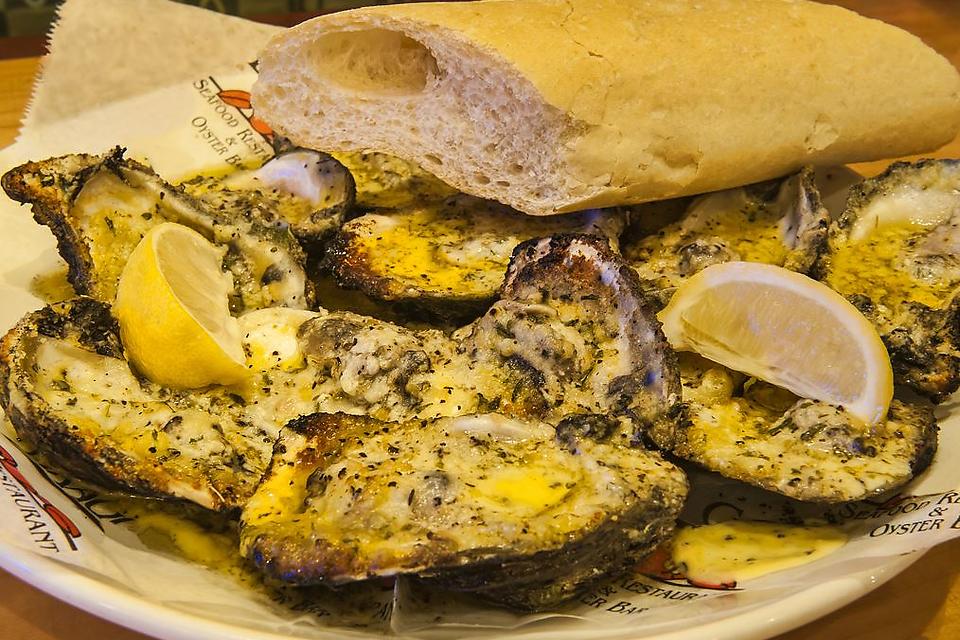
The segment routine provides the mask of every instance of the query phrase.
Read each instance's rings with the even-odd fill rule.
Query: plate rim
[[[199,636],[209,640],[291,640],[291,636],[234,625],[146,600],[83,574],[68,564],[23,549],[0,538],[0,567],[35,588],[61,601],[100,618],[136,632],[162,640],[193,640]],[[919,560],[927,550],[922,549],[886,560],[878,559],[877,565],[844,577],[805,587],[798,591],[737,613],[694,626],[655,634],[658,640],[764,640],[795,629],[836,611],[883,585]],[[525,633],[520,629],[503,631],[523,638],[576,638],[582,630],[563,631],[556,629],[538,632],[534,627]],[[331,639],[369,637],[370,633],[344,629],[321,630],[315,637]],[[643,639],[653,637],[638,627],[639,635],[623,634],[624,627],[610,627],[610,633],[595,636]],[[384,637],[405,638],[399,634]]]

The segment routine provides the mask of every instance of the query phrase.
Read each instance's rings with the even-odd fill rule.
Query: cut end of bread
[[[484,52],[451,34],[443,39],[434,31],[421,31],[414,23],[375,17],[358,26],[345,19],[320,31],[311,29],[293,30],[262,53],[259,80],[254,90],[255,107],[261,117],[300,146],[330,151],[379,151],[411,160],[452,186],[465,192],[506,203],[526,213],[547,215],[559,212],[558,202],[577,193],[576,199],[587,199],[595,194],[585,185],[573,184],[564,171],[562,154],[565,144],[578,128],[566,114],[544,103],[533,85],[493,52]]]

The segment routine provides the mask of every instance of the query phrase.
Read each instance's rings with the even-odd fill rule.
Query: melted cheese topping
[[[380,153],[334,152],[333,156],[348,168],[355,180],[357,193],[357,204],[365,207],[388,208],[398,208],[440,200],[455,195],[457,191],[414,164],[395,157]]]
[[[783,265],[790,251],[784,239],[785,233],[781,220],[782,212],[771,203],[767,205],[754,201],[741,189],[732,189],[707,195],[694,202],[681,220],[650,234],[626,250],[626,254],[641,277],[653,281],[659,290],[679,286],[685,277],[693,275],[693,271],[684,275],[681,265],[683,257],[680,249],[696,241],[712,242],[719,241],[733,254],[729,259]]]
[[[303,322],[323,314],[314,312],[280,307],[252,311],[240,317],[240,329],[243,336],[243,344],[248,368],[256,372],[263,372],[273,369],[278,369],[289,372],[305,368],[307,364],[298,339],[298,332]]]
[[[835,528],[824,526],[793,526],[776,523],[743,521],[731,521],[707,526],[680,528],[675,535],[672,547],[672,560],[685,576],[700,583],[717,584],[748,581],[764,575],[809,563],[826,556],[843,546],[847,539],[846,534]]]
[[[468,492],[475,504],[480,504],[494,512],[499,511],[512,514],[519,518],[532,516],[546,508],[550,508],[562,502],[568,492],[568,486],[575,484],[582,479],[579,474],[573,474],[541,463],[531,462],[520,468],[508,468],[498,469],[485,477],[477,480],[475,486]]]
[[[684,396],[688,403],[688,423],[682,432],[683,440],[674,450],[678,455],[695,461],[723,475],[795,497],[833,501],[858,499],[903,483],[912,476],[912,466],[922,436],[922,425],[908,419],[899,420],[899,405],[894,404],[886,421],[871,428],[838,408],[799,399],[786,391],[761,382],[750,381],[740,390],[743,376],[696,356],[683,353],[680,359]]]
[[[540,433],[553,433],[548,427],[532,429],[528,438],[515,437],[526,423],[517,423],[508,438],[456,424],[465,418],[398,424],[361,421],[356,424],[331,415],[322,420],[338,422],[339,446],[325,436],[326,422],[315,439],[285,429],[271,472],[242,511],[242,542],[247,554],[252,544],[282,542],[286,553],[303,553],[308,561],[316,549],[341,549],[348,555],[352,570],[388,574],[423,559],[424,551],[433,547],[442,555],[469,550],[507,549],[525,553],[557,547],[641,499],[654,486],[668,494],[684,491],[679,472],[650,453],[583,441],[574,455],[561,447],[553,437],[541,438]]]
[[[939,280],[927,281],[911,277],[910,273],[899,267],[899,263],[911,245],[919,243],[931,230],[923,225],[901,223],[882,225],[858,242],[852,242],[834,249],[830,257],[830,266],[826,281],[829,286],[844,295],[865,294],[878,304],[894,309],[906,301],[921,303],[935,309],[943,307],[950,301],[957,284],[955,280]]]
[[[154,226],[164,221],[160,214],[161,203],[157,193],[130,186],[113,173],[105,170],[100,170],[86,182],[74,201],[69,214],[90,248],[90,254],[95,274],[93,295],[99,299],[111,301],[115,298],[116,285],[127,258],[145,234]]]
[[[137,378],[125,360],[97,354],[67,340],[40,338],[31,367],[37,392],[56,415],[68,424],[72,434],[87,442],[94,457],[102,454],[121,481],[144,475],[154,480],[156,489],[214,508],[220,497],[231,493],[238,496],[251,491],[267,464],[273,444],[281,426],[294,417],[319,410],[360,409],[332,400],[333,391],[316,386],[316,373],[307,367],[295,335],[303,320],[320,314],[278,307],[248,314],[239,321],[245,336],[244,350],[251,355],[250,367],[258,371],[247,386],[235,388],[213,387],[188,393],[172,392]]]
[[[614,291],[589,294],[589,286],[578,296],[545,299],[543,305],[504,300],[496,302],[484,317],[448,336],[438,331],[413,331],[354,314],[331,314],[304,327],[302,334],[308,359],[323,373],[313,389],[331,392],[360,408],[350,411],[386,420],[453,416],[511,407],[522,415],[528,415],[523,394],[536,408],[538,418],[550,421],[574,413],[606,413],[612,404],[610,386],[623,376],[638,375],[638,348],[634,337],[619,324],[633,312],[636,302],[628,295],[619,299],[616,313],[607,313],[607,296],[618,296],[619,274],[612,268],[598,273]],[[653,334],[640,338],[646,345],[655,343]],[[657,393],[657,379],[653,379],[650,393]],[[599,260],[598,256],[585,255],[586,259]]]
[[[252,487],[268,461],[272,441],[280,427],[269,422],[252,423],[241,418],[241,406],[225,391],[175,395],[138,380],[124,360],[99,355],[62,341],[44,340],[38,345],[34,361],[36,390],[56,415],[70,425],[71,433],[89,443],[95,457],[103,456],[117,476],[144,474],[155,479],[159,488],[209,507],[215,506],[217,495]],[[128,460],[121,459],[117,453],[129,456]]]

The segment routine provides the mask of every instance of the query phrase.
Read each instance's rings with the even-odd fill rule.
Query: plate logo
[[[72,552],[78,549],[76,541],[81,535],[80,529],[69,517],[36,490],[23,475],[16,460],[5,447],[0,446],[0,483],[18,509],[28,529],[31,539],[39,548],[50,551],[62,551],[57,540],[62,537]],[[56,536],[57,530],[62,536]]]

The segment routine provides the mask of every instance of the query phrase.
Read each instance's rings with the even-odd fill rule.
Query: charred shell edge
[[[59,253],[68,264],[67,279],[79,295],[89,295],[93,293],[93,284],[90,279],[91,270],[86,267],[93,262],[85,242],[67,221],[67,213],[64,209],[64,202],[71,205],[92,173],[102,166],[114,173],[119,179],[124,180],[117,164],[122,162],[126,149],[118,146],[112,149],[105,157],[87,154],[57,158],[62,164],[74,159],[77,165],[66,172],[66,176],[46,171],[49,161],[37,162],[31,161],[10,170],[0,178],[0,184],[10,198],[22,204],[31,204],[33,216],[36,222],[50,228],[56,239]],[[28,182],[31,177],[36,177],[40,182],[41,188],[38,192]],[[152,173],[150,169],[133,161],[129,161],[139,169]]]
[[[605,265],[615,269],[613,277],[606,279],[604,272],[599,275],[605,286],[614,287],[635,300],[636,305],[629,323],[650,328],[654,333],[654,343],[660,345],[656,350],[663,365],[663,398],[664,410],[655,423],[626,409],[635,425],[634,444],[647,444],[666,452],[672,449],[677,427],[683,416],[682,389],[677,355],[670,347],[656,314],[659,307],[657,300],[643,289],[641,279],[619,254],[612,251],[605,239],[583,234],[563,234],[545,238],[533,239],[522,242],[514,249],[500,293],[500,299],[514,299],[518,288],[525,285],[530,286],[542,281],[540,274],[552,265],[560,265],[572,259],[572,250],[578,245],[589,247]],[[635,342],[630,346],[639,352],[643,351],[643,344]]]
[[[321,156],[321,163],[332,165],[334,170],[342,172],[344,176],[344,185],[345,193],[343,199],[333,206],[313,212],[310,217],[310,224],[314,223],[317,218],[324,218],[337,215],[343,221],[356,207],[356,182],[351,172],[340,162],[334,157],[322,152],[316,152]],[[332,229],[321,234],[313,233],[308,225],[292,225],[291,228],[293,232],[300,241],[311,248],[328,240],[336,233],[336,229]]]
[[[26,314],[0,341],[0,403],[21,439],[52,462],[78,478],[90,482],[111,492],[194,505],[199,512],[207,512],[204,507],[166,493],[157,488],[166,486],[170,478],[163,472],[151,472],[143,464],[118,450],[108,447],[93,449],[88,441],[71,433],[70,425],[56,414],[36,391],[22,364],[28,353],[23,343],[33,335],[64,338],[70,324],[80,328],[78,341],[84,346],[103,356],[122,358],[123,353],[117,325],[108,305],[89,297],[79,297]],[[214,504],[214,511],[224,510],[226,504]]]
[[[805,166],[795,176],[797,180],[798,200],[797,204],[800,208],[799,228],[797,230],[797,246],[792,248],[784,263],[784,268],[806,275],[812,271],[827,248],[830,222],[830,214],[824,205],[815,182],[815,171],[811,166]],[[788,184],[789,178],[784,184]]]

